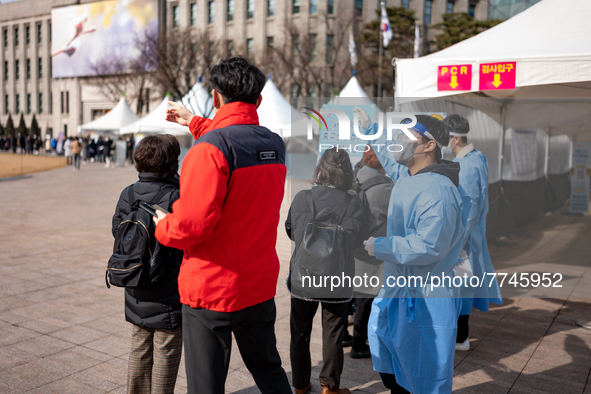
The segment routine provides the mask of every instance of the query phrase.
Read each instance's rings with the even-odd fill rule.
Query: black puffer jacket
[[[177,279],[184,252],[169,248],[161,248],[162,252],[172,252],[168,264],[167,275],[159,284],[125,289],[125,316],[127,321],[140,327],[160,329],[174,329],[181,326],[181,305]],[[172,213],[172,203],[179,198],[179,182],[178,175],[174,178],[159,178],[151,173],[140,173],[138,182],[133,185],[136,198],[151,204],[156,204]],[[125,216],[129,213],[128,192],[129,186],[121,193],[112,222],[112,231],[114,236],[117,228]],[[153,201],[157,194],[164,189],[171,190],[166,194],[158,201]]]

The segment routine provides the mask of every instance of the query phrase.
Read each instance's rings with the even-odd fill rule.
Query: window
[[[330,34],[326,36],[326,63],[332,63],[333,52],[334,36],[335,35]]]
[[[31,95],[29,92],[27,95],[27,109],[26,107],[27,114],[30,114],[31,112]]]
[[[40,93],[38,95],[38,112],[39,114],[43,113],[43,95],[44,94]]]
[[[297,84],[293,84],[291,90],[291,97],[294,98],[298,97],[299,91],[299,86]]]
[[[309,86],[308,93],[308,97],[314,98],[317,97],[316,91],[316,87],[314,86],[310,87]]]
[[[316,61],[317,59],[317,35],[315,34],[311,34],[309,35],[310,45],[311,55],[310,60],[312,63]]]
[[[26,45],[29,45],[30,43],[30,27],[28,24],[25,28],[25,35]]]
[[[173,27],[178,27],[180,24],[180,14],[179,7],[178,5],[174,5],[173,7],[172,5],[172,23]]]
[[[30,59],[26,59],[26,78],[29,79],[31,78],[31,63]]]
[[[146,113],[149,113],[150,111],[150,90],[151,89],[147,88],[145,90],[145,97],[146,109]]]
[[[468,14],[473,17],[475,16],[475,12],[476,4],[472,2],[470,2],[468,10]]]
[[[300,12],[301,4],[301,0],[292,0],[293,2],[292,9],[292,13],[295,14],[299,14]]]
[[[38,57],[38,78],[41,79],[43,75],[43,64],[41,56],[39,59]]]
[[[334,14],[335,10],[334,8],[335,4],[335,0],[327,0],[327,14],[331,15]]]
[[[404,7],[407,10],[411,9],[410,8],[410,0],[402,0],[401,4],[403,8]]]
[[[424,22],[425,24],[429,25],[431,24],[432,10],[432,0],[425,0],[424,9]]]
[[[67,138],[68,136],[68,125],[64,125],[64,137]]]
[[[232,40],[228,40],[230,41],[227,41],[227,53],[228,57],[230,57],[234,56],[234,45]]]
[[[252,38],[248,38],[246,41],[247,53],[247,57],[251,59],[252,59],[254,52],[254,43]]]
[[[234,17],[235,5],[235,0],[227,0],[227,22],[233,21]]]
[[[197,24],[197,4],[195,3],[191,3],[190,6],[190,25],[192,26],[196,26]]]
[[[454,12],[454,6],[455,1],[453,0],[447,0],[446,7],[446,13],[449,14]]]
[[[247,19],[252,19],[254,16],[255,4],[255,0],[247,0]]]
[[[292,52],[294,60],[299,60],[300,46],[300,38],[301,37],[297,36],[293,38],[293,41]]]
[[[310,0],[309,9],[309,13],[312,14],[317,14],[318,12],[318,0]]]
[[[363,10],[363,0],[355,0],[355,16],[360,17],[362,16]]]
[[[3,46],[6,47],[8,46],[8,31],[9,30],[5,29],[3,31]]]
[[[63,114],[65,111],[64,94],[63,90],[61,93],[61,113]]]
[[[66,91],[66,113],[69,114],[69,91]]]
[[[15,42],[15,46],[18,46],[19,44],[19,29],[20,28],[16,27],[14,29],[14,36]]]
[[[8,61],[4,61],[4,79],[5,81],[8,80],[9,67],[8,66]]]
[[[37,43],[40,44],[42,43],[42,26],[43,25],[39,24],[37,26]]]
[[[273,51],[274,43],[274,37],[272,36],[268,36],[266,40],[266,52],[268,56],[272,55]]]
[[[275,0],[267,0],[267,16],[270,17],[275,15]]]
[[[213,24],[214,23],[215,15],[215,2],[212,0],[208,2],[208,22],[209,24]]]
[[[9,97],[6,93],[5,96],[4,109],[4,113],[5,115],[9,114]]]
[[[20,113],[20,95],[18,94],[16,94],[15,99],[15,113],[18,114]]]
[[[15,63],[15,78],[17,81],[20,77],[20,69],[19,60],[16,60]]]

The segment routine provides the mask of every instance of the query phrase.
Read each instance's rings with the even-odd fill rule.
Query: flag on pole
[[[350,28],[349,45],[350,59],[352,67],[355,68],[356,65],[358,60],[357,58],[356,49],[352,28]]]
[[[389,42],[392,38],[393,37],[393,33],[390,24],[385,7],[382,4],[381,23],[381,27],[383,38],[383,47],[387,47]]]
[[[414,50],[414,58],[418,58],[419,57],[420,45],[420,33],[418,23],[415,23],[415,31]]]

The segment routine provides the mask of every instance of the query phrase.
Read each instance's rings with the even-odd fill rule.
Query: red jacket
[[[285,146],[281,137],[258,124],[258,116],[254,105],[240,102],[223,105],[213,120],[196,117],[191,122],[190,128],[197,141],[184,158],[180,180],[180,198],[173,204],[173,212],[165,217],[156,227],[156,237],[161,244],[184,250],[185,254],[178,279],[181,302],[192,307],[224,312],[236,311],[272,299],[275,295],[279,269],[279,260],[275,249],[280,208],[283,197],[286,172],[285,161]]]

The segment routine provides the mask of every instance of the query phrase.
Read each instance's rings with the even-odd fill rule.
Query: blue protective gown
[[[461,158],[454,157],[453,161],[460,163],[460,185],[472,201],[467,224],[467,239],[464,249],[468,256],[472,269],[473,274],[481,279],[485,278],[483,285],[471,288],[464,292],[465,288],[462,289],[462,307],[460,315],[470,315],[472,306],[484,312],[489,311],[489,301],[502,305],[502,300],[497,279],[486,273],[494,273],[494,269],[491,261],[486,239],[486,219],[489,208],[488,187],[488,165],[486,157],[479,151],[473,150]]]
[[[431,291],[430,286],[383,287],[374,301],[368,326],[368,335],[374,369],[379,372],[395,374],[397,383],[414,394],[439,393],[451,393],[458,317],[461,304],[459,288],[446,284]],[[393,142],[388,141],[383,137],[371,144],[386,173],[396,182],[390,198],[387,226],[387,237],[378,238],[374,245],[374,252],[377,258],[385,261],[385,277],[412,276],[453,276],[453,268],[457,261],[464,242],[467,216],[464,206],[470,207],[469,201],[448,177],[438,173],[430,172],[409,176],[408,168],[397,163],[385,147]]]

